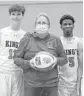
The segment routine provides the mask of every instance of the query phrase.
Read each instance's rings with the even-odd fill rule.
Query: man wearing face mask
[[[35,31],[31,34],[27,33],[21,40],[18,50],[14,52],[14,63],[20,67],[23,68],[24,72],[25,89],[25,96],[57,96],[58,77],[58,72],[57,68],[59,66],[57,65],[62,66],[67,62],[67,60],[63,47],[59,38],[55,36],[52,35],[48,32],[50,27],[50,21],[47,15],[46,15],[42,13],[39,15],[38,15],[35,21]],[[31,62],[34,62],[36,55],[40,52],[48,52],[48,54],[52,54],[54,58],[55,56],[55,60],[52,62],[55,64],[54,67],[50,67],[49,70],[47,69],[46,68],[44,72],[44,70],[40,70],[36,68],[35,67]],[[38,57],[36,60],[37,63],[38,59],[40,61],[36,64],[40,64],[41,62]],[[48,60],[47,64],[49,62]]]

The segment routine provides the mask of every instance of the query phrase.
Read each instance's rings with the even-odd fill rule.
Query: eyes
[[[68,26],[66,25],[71,26],[74,24],[68,23],[64,23],[63,26]]]
[[[62,26],[65,27],[72,27],[74,24],[72,20],[68,19],[64,20],[63,19]]]
[[[20,12],[12,12],[11,15],[14,16],[21,16],[23,14]]]
[[[39,21],[35,23],[38,24],[42,24],[43,25],[48,24],[48,23],[44,21],[40,22],[42,21]]]

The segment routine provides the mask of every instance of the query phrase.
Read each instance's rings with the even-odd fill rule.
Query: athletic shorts
[[[21,71],[14,71],[10,72],[10,71],[6,73],[1,71],[0,72],[0,96],[24,96],[24,85],[23,76],[23,72]]]
[[[76,88],[72,88],[62,87],[58,87],[58,96],[77,96],[76,93],[77,93]]]

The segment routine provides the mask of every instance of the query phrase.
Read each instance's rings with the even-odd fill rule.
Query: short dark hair
[[[62,25],[63,20],[67,19],[71,19],[73,22],[74,24],[75,22],[74,17],[70,15],[63,15],[60,20],[60,24]]]
[[[10,6],[9,9],[9,14],[11,14],[11,12],[17,11],[22,12],[22,15],[24,15],[25,11],[25,7],[22,5],[14,4]]]
[[[48,20],[48,24],[50,28],[50,22],[49,18],[46,13],[39,13],[41,14],[37,15],[35,22],[35,26],[36,24],[36,22],[39,17],[43,16]]]

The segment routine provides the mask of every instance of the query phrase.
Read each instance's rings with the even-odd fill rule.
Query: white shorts
[[[63,78],[61,78],[59,79],[58,88],[58,93],[59,95],[57,96],[77,96],[77,95],[76,92],[77,94],[76,82],[72,82],[68,81]]]
[[[58,87],[58,96],[78,96],[76,95],[77,91],[76,93],[76,88],[72,88],[62,87]]]
[[[23,76],[23,72],[19,71],[13,71],[11,72],[8,73],[10,74],[6,73],[0,72],[0,96],[24,96],[24,85]]]

